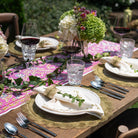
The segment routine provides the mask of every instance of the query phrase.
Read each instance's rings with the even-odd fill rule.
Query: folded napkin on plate
[[[48,87],[42,86],[35,88],[34,87],[34,91],[35,91],[41,94],[50,99],[49,101],[45,102],[45,104],[44,106],[49,109],[55,110],[59,112],[75,112],[73,113],[77,112],[75,113],[82,112],[92,112],[99,115],[100,117],[104,115],[104,113],[101,106],[99,104],[95,103],[93,103],[85,97],[85,99],[83,99],[82,95],[79,95],[79,91],[66,91],[68,90],[63,91],[58,89],[55,85],[52,85]],[[76,97],[76,96],[83,100],[84,100],[81,104],[79,107],[79,102],[76,100],[75,99],[73,103],[72,100],[73,99],[68,96],[63,96],[64,94],[67,95],[66,94],[70,95],[74,97]],[[53,106],[57,105],[56,106],[56,107]]]
[[[116,70],[114,71],[118,72],[116,71],[124,73],[129,75],[129,74],[133,76],[134,75],[138,75],[137,69],[138,71],[138,66],[137,62],[138,64],[138,59],[128,58],[122,58],[115,56],[113,57],[102,57],[100,60],[101,63],[106,63],[106,62],[112,65],[112,67]]]

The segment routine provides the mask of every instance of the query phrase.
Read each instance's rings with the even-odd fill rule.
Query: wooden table
[[[72,128],[74,129],[70,129],[52,128],[48,128],[47,126],[43,125],[43,126],[56,133],[57,134],[57,138],[82,138],[86,137],[97,130],[101,127],[108,123],[111,120],[117,116],[128,108],[132,105],[138,101],[138,93],[137,95],[138,88],[128,87],[124,87],[128,89],[129,89],[130,92],[125,95],[125,98],[120,101],[109,97],[108,98],[112,103],[113,107],[112,111],[112,115],[105,121],[98,124],[98,125],[94,127],[90,127],[78,129]],[[22,109],[20,108],[13,110],[4,115],[0,117],[0,133],[4,127],[4,123],[9,121],[15,125],[16,125],[20,132],[22,132],[22,134],[24,134],[29,138],[33,137],[34,138],[38,138],[41,136],[37,135],[29,130],[18,127],[18,125],[16,121],[16,117],[17,117],[16,113],[20,111]],[[90,81],[94,78],[94,74],[93,73],[89,73],[89,74],[83,77],[82,84],[88,86],[90,85]],[[11,58],[6,59],[6,64],[10,64],[15,61],[13,57],[9,57]],[[138,57],[138,51],[136,51],[133,56],[136,57]],[[50,134],[49,136],[51,137]]]

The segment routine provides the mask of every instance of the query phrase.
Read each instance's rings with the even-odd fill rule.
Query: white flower
[[[77,25],[76,27],[77,21],[74,16],[68,15],[64,17],[63,20],[60,21],[59,26],[60,31],[64,37],[65,40],[72,40],[77,34]]]
[[[0,38],[0,58],[1,58],[6,54],[8,50],[8,46],[6,40],[5,41],[1,35]]]
[[[129,0],[130,5],[131,4],[135,2],[135,0]]]

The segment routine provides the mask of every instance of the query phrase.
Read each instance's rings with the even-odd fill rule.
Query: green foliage
[[[74,14],[74,10],[72,10],[74,9],[70,10],[66,12],[65,12],[61,15],[60,20],[62,20],[65,16],[69,15],[73,15]]]
[[[24,7],[26,20],[31,19],[29,18],[36,19],[36,20],[38,27],[39,29],[40,27],[39,34],[42,35],[47,34],[58,30],[58,25],[60,16],[66,11],[72,9],[75,2],[74,1],[74,0],[69,1],[67,0],[37,0],[33,0],[27,1],[29,0],[24,0]]]
[[[138,102],[135,103],[135,104],[130,107],[131,108],[138,108]]]
[[[42,35],[46,34],[59,30],[58,27],[60,17],[63,13],[72,9],[75,4],[76,0],[71,0],[72,1],[66,0],[29,0],[31,1],[25,0],[0,0],[0,12],[14,12],[18,14],[19,18],[20,31],[21,31],[22,25],[24,22],[29,20],[30,19],[35,19],[38,25],[39,30],[39,34]],[[114,1],[106,0],[98,0],[100,1],[94,0],[77,0],[78,2],[81,1],[80,6],[83,6],[90,10],[90,9],[97,10],[97,16],[101,18],[105,23],[107,30],[106,35],[104,39],[112,41],[115,41],[110,30],[110,22],[108,18],[109,13],[110,13],[114,3]],[[115,0],[118,1],[120,0]]]
[[[101,7],[101,5],[105,5],[112,8],[113,11],[122,11],[128,7],[132,5],[133,2],[134,4],[135,0],[97,0],[99,1],[95,0],[84,0],[86,1],[82,0],[78,0],[78,2],[84,2],[91,5],[92,4],[96,5],[97,7]]]
[[[85,100],[78,96],[79,95],[75,96],[70,95],[72,94],[58,92],[57,93],[62,95],[64,98],[66,96],[72,99],[71,103],[72,102],[73,104],[76,100],[78,103],[79,108]]]

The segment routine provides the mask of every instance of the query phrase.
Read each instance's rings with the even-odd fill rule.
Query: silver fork
[[[35,132],[40,135],[46,138],[51,138],[46,135],[42,133],[36,129],[35,129],[32,127],[31,127],[27,124],[21,119],[20,118],[16,118],[16,120],[21,127],[26,129],[30,129],[31,131]]]
[[[53,132],[35,123],[30,121],[20,112],[16,114],[18,115],[17,116],[21,119],[27,124],[29,124],[38,128],[50,134],[55,137],[58,135]]]

